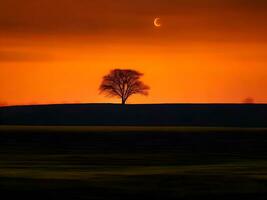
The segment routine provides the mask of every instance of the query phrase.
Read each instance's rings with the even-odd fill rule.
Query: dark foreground
[[[211,127],[258,127],[267,128],[267,104],[147,104],[129,105],[107,104],[62,104],[60,105],[46,105],[24,106],[13,106],[0,108],[0,125],[48,125],[56,126],[60,125],[85,126],[168,126],[185,126],[190,127],[194,126]]]
[[[231,199],[250,200],[267,199],[267,131],[263,129],[238,129],[174,128],[102,128],[68,127],[47,128],[41,127],[35,129],[30,127],[20,128],[0,127],[0,194],[8,199],[72,199],[76,200],[83,199],[182,199],[217,199],[222,200]]]

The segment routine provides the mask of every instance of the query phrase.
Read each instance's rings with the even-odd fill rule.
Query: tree
[[[143,75],[143,74],[137,71],[126,69],[128,70],[117,69],[113,69],[115,70],[111,70],[109,74],[103,77],[103,80],[100,87],[100,93],[104,93],[108,96],[113,97],[117,97],[121,98],[122,104],[125,104],[129,97],[135,94],[137,94],[148,95],[149,87],[143,83],[140,79]]]
[[[245,99],[244,99],[243,103],[246,104],[254,104],[255,102],[255,100],[253,98],[249,97]]]

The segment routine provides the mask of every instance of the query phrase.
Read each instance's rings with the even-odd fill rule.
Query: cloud
[[[33,52],[20,51],[8,50],[0,50],[0,62],[32,62],[45,61],[50,60],[51,62],[52,57],[44,54]]]
[[[13,0],[1,2],[0,13],[0,32],[23,34],[68,34],[75,35],[79,34],[92,35],[99,35],[109,37],[153,37],[153,31],[151,24],[153,17],[160,16],[163,18],[166,24],[164,29],[161,33],[161,37],[166,37],[178,40],[236,40],[266,40],[267,28],[267,1],[263,0],[161,0],[89,0],[29,0]]]

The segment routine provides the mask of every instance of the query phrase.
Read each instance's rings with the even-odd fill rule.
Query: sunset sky
[[[260,103],[267,103],[267,0],[261,0],[8,0],[0,2],[0,105],[34,104],[77,103],[109,103],[120,102],[120,100],[107,98],[99,94],[98,90],[102,77],[114,68],[127,68],[139,70],[145,74],[142,80],[152,88],[148,97],[138,96],[129,99],[129,103],[238,103],[249,97]],[[156,17],[161,17],[162,26],[158,29],[154,26],[153,22]]]

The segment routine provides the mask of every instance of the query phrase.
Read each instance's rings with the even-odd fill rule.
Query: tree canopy
[[[100,89],[101,93],[105,93],[108,96],[113,97],[117,97],[121,98],[122,104],[125,104],[129,97],[135,94],[148,95],[149,87],[150,86],[145,85],[140,79],[143,75],[143,74],[137,71],[128,69],[127,70],[123,69],[113,69],[115,70],[111,70],[109,74],[103,77],[103,80],[101,84]]]

